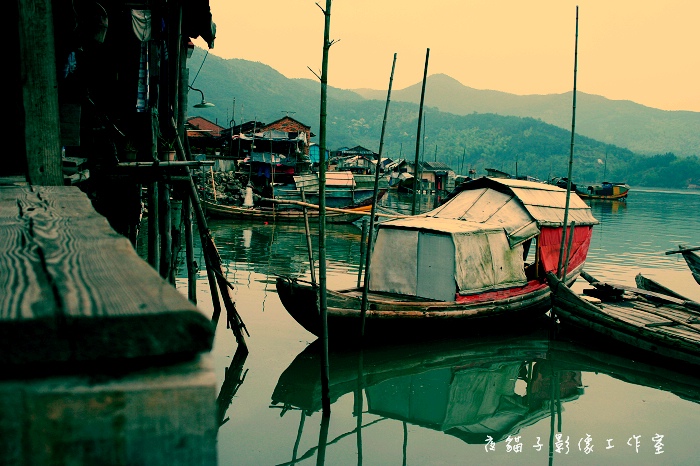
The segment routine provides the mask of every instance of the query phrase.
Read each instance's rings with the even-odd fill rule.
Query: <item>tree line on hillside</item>
[[[418,158],[427,161],[442,161],[462,175],[473,169],[482,176],[487,168],[494,168],[514,174],[532,176],[543,180],[567,175],[571,143],[571,131],[533,118],[481,113],[462,115],[440,112],[437,108],[427,107],[424,114]],[[268,123],[281,118],[287,110],[294,111],[290,116],[310,127],[318,135],[319,109],[318,84],[308,80],[288,79],[267,65],[243,60],[224,60],[210,56],[196,82],[206,93],[207,101],[228,102],[198,114],[222,126],[254,119]],[[577,130],[575,137],[573,179],[581,183],[620,181],[636,186],[683,188],[691,184],[700,184],[700,163],[698,156],[678,157],[671,153],[649,156],[637,154],[625,148],[601,142],[584,136]],[[327,150],[360,145],[377,153],[379,146],[386,101],[365,100],[350,91],[333,89],[329,91],[327,130]],[[382,156],[394,159],[401,158],[411,161],[415,160],[418,113],[418,104],[392,101],[389,109]]]
[[[520,176],[527,175],[544,180],[567,175],[571,146],[571,132],[532,118],[510,117],[492,114],[475,114],[459,116],[428,109],[425,115],[425,125],[418,151],[420,160],[444,162],[459,174],[466,175],[473,168],[480,175],[486,175],[486,168],[493,168]],[[626,182],[635,186],[684,188],[692,184],[700,184],[700,159],[696,156],[678,157],[670,153],[653,156],[643,156],[626,149],[574,134],[574,161],[572,178],[581,183],[592,183],[604,181]],[[348,105],[349,113],[334,115],[330,120],[329,141],[336,144],[328,148],[359,145],[377,151],[383,115],[378,111],[363,113],[372,117],[365,117],[352,105]],[[398,104],[391,108],[385,134],[383,157],[399,158],[414,161],[416,153],[417,119],[414,105]]]

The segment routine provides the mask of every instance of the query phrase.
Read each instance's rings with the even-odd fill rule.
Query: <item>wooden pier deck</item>
[[[209,319],[135,253],[130,242],[112,229],[105,218],[96,212],[87,196],[76,187],[24,187],[0,187],[0,365],[49,364],[182,356],[192,356],[211,349],[215,330]]]
[[[216,384],[209,353],[213,346],[214,328],[212,321],[136,254],[130,242],[112,229],[105,218],[96,212],[87,196],[76,187],[9,186],[0,184],[0,401],[0,464],[216,464]]]

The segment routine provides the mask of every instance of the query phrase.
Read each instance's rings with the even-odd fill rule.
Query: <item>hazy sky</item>
[[[328,85],[345,89],[367,88],[388,90],[394,52],[397,57],[392,89],[397,90],[422,82],[427,48],[430,49],[428,75],[443,73],[472,88],[497,90],[521,95],[559,93],[572,90],[574,79],[574,57],[577,4],[579,15],[577,90],[617,100],[630,100],[651,107],[669,110],[700,110],[700,0],[435,0],[431,1],[381,0],[334,0],[331,7],[330,38],[336,41],[329,51]],[[267,64],[289,78],[315,78],[309,68],[321,75],[324,16],[314,0],[270,0],[254,3],[226,0],[209,0],[218,35],[211,54],[224,58],[240,58]],[[206,49],[206,43],[197,38],[194,43]],[[325,0],[318,0],[318,4],[325,8]]]

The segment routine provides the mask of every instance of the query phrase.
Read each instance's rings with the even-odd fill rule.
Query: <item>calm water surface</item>
[[[404,346],[330,352],[331,415],[326,433],[322,428],[320,371],[314,336],[305,331],[286,313],[275,291],[275,275],[310,277],[309,261],[303,226],[211,221],[209,225],[221,254],[236,306],[250,334],[247,340],[250,352],[241,365],[233,358],[238,345],[221,320],[212,353],[220,391],[218,400],[221,423],[218,433],[219,464],[228,465],[328,464],[332,465],[539,464],[697,464],[700,451],[696,433],[700,422],[700,374],[650,363],[646,357],[606,348],[594,340],[581,345],[563,341],[548,342],[546,331],[524,332],[520,335],[501,335],[494,328],[494,337],[456,341],[409,342]],[[585,270],[598,278],[634,286],[634,277],[639,271],[693,299],[700,300],[700,287],[694,282],[681,256],[663,254],[680,244],[700,245],[700,192],[632,189],[627,203],[597,202],[590,204],[600,223],[595,228]],[[326,245],[328,289],[357,285],[361,229],[354,225],[329,225]],[[206,313],[212,312],[206,273],[200,273],[198,284],[199,307]],[[390,195],[383,204],[410,213],[409,199]],[[187,281],[179,277],[178,286],[183,292]],[[493,438],[493,449],[487,449],[486,436]],[[579,292],[584,286],[580,279],[573,287]],[[313,239],[314,258],[318,255],[317,240]],[[433,202],[427,198],[423,210]]]

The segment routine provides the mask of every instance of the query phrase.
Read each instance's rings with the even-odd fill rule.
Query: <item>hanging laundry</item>
[[[140,113],[146,112],[148,108],[150,94],[149,89],[149,47],[151,36],[151,14],[150,10],[131,10],[132,16],[132,28],[136,36],[141,42],[141,46],[139,62],[139,69],[137,91],[136,110]]]

